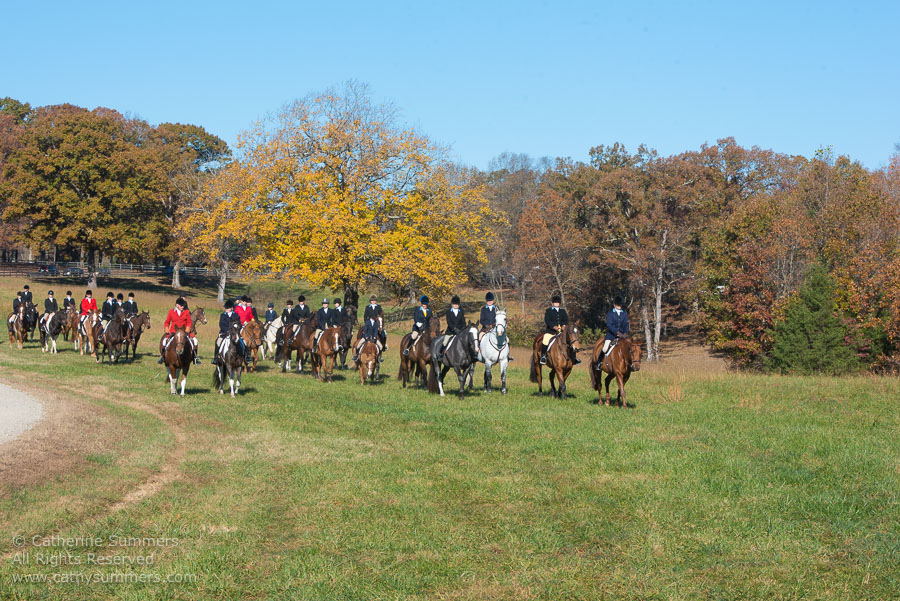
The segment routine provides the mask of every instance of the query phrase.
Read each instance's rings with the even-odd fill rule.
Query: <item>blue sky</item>
[[[740,144],[807,156],[826,145],[875,169],[886,163],[900,139],[900,48],[897,41],[900,2],[478,2],[221,2],[7,2],[0,10],[6,25],[1,39],[0,94],[39,105],[67,102],[88,107],[105,106],[158,123],[168,121],[196,123],[231,142],[256,119],[292,100],[354,78],[370,85],[376,99],[396,102],[404,120],[441,143],[448,144],[461,162],[484,168],[490,159],[503,151],[586,159],[589,147],[620,141],[632,149],[642,142],[667,155],[733,135]]]

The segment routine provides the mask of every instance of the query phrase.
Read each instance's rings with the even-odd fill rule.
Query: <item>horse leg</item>
[[[465,390],[468,374],[468,369],[462,371],[458,368],[454,367],[459,383],[459,390],[458,395],[461,400],[464,396]]]
[[[620,408],[626,408],[625,397],[625,393],[624,388],[625,384],[623,376],[618,373],[616,377],[618,386],[618,400]]]
[[[507,392],[507,374],[508,358],[501,358],[500,362],[501,378],[501,393],[505,395]]]
[[[552,368],[548,370],[549,372],[548,378],[550,383],[550,397],[557,397],[557,392],[555,380],[556,371]]]
[[[606,397],[604,403],[605,407],[610,405],[610,395],[609,386],[612,379],[614,377],[613,374],[608,374],[605,379],[605,383]]]
[[[170,394],[175,395],[176,393],[176,374],[177,372],[175,368],[171,366],[167,366],[168,377],[170,384]]]
[[[492,380],[492,374],[491,372],[493,363],[492,365],[487,358],[485,358],[484,389],[486,393],[492,392],[491,384]]]
[[[557,379],[559,383],[559,398],[565,398],[566,394],[566,384],[567,374],[564,374],[561,369],[557,374]]]

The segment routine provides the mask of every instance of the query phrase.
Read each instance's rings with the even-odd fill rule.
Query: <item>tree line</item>
[[[615,295],[624,296],[651,361],[659,358],[660,337],[676,315],[695,322],[710,345],[740,366],[799,371],[891,366],[900,329],[900,157],[876,172],[825,148],[808,158],[741,146],[731,137],[668,157],[642,146],[631,152],[619,143],[591,148],[587,162],[504,153],[482,171],[450,161],[447,150],[399,121],[396,106],[375,103],[365,85],[352,83],[292,102],[242,133],[234,150],[199,126],[176,124],[151,125],[108,109],[89,110],[67,105],[34,108],[9,98],[0,100],[0,200],[4,216],[0,236],[45,248],[50,245],[81,248],[93,274],[100,254],[133,259],[204,262],[218,270],[221,297],[229,269],[299,279],[343,292],[348,304],[356,304],[361,286],[374,283],[399,299],[412,299],[422,292],[440,296],[468,282],[504,291],[506,305],[546,301],[552,292],[560,294],[572,314],[597,327]],[[828,365],[793,359],[799,340],[819,336],[842,349]],[[828,312],[827,327],[809,326]]]

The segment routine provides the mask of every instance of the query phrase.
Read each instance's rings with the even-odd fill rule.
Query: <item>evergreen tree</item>
[[[823,265],[815,265],[809,270],[796,298],[788,305],[783,319],[775,324],[774,329],[770,331],[774,342],[768,366],[784,373],[799,373],[804,374],[819,373],[836,374],[843,373],[859,368],[859,363],[854,351],[846,343],[848,329],[835,313],[834,282]]]

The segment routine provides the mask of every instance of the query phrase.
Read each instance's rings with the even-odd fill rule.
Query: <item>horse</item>
[[[62,331],[65,318],[61,312],[55,312],[50,319],[45,320],[40,330],[40,341],[43,353],[49,351],[52,355],[58,353],[57,346],[57,339]]]
[[[241,384],[241,374],[246,364],[244,354],[240,349],[241,329],[237,322],[233,322],[229,332],[229,336],[223,339],[220,344],[216,356],[216,364],[213,377],[214,387],[218,387],[220,394],[224,394],[224,383],[227,374],[231,395],[233,399]]]
[[[463,398],[467,384],[471,390],[475,364],[478,359],[478,330],[474,323],[469,323],[464,331],[452,336],[450,340],[442,350],[447,335],[435,337],[431,344],[431,369],[428,376],[428,391],[434,393],[438,393],[444,397],[443,380],[450,367],[455,370],[459,383],[459,397]]]
[[[127,343],[127,326],[122,308],[117,308],[112,318],[100,335],[98,339],[98,343],[103,345],[103,353],[97,357],[97,362],[101,362],[108,357],[110,363],[117,363],[122,349],[122,343]]]
[[[297,370],[299,374],[302,370],[302,362],[305,354],[312,351],[315,331],[317,327],[317,315],[313,315],[300,324],[289,324],[284,327],[280,339],[282,372],[289,371],[292,351],[297,350]],[[276,362],[280,353],[276,349]]]
[[[64,341],[68,341],[71,333],[73,340],[75,340],[78,327],[78,321],[79,313],[74,305],[70,305],[63,313],[64,317],[63,316],[62,332]]]
[[[101,325],[100,311],[92,309],[86,314],[84,319],[79,321],[78,332],[79,339],[77,343],[81,355],[84,355],[86,348],[90,355],[96,358],[97,343],[97,339]]]
[[[9,333],[9,339],[10,349],[15,341],[19,350],[23,349],[23,345],[27,335],[25,324],[25,308],[24,303],[21,303],[16,312],[11,312],[8,317],[7,321]]]
[[[257,365],[259,348],[262,344],[262,326],[257,320],[253,319],[245,324],[241,330],[241,336],[247,348],[252,351],[253,359],[252,365],[248,365],[248,371],[255,372]]]
[[[347,369],[346,360],[347,355],[351,347],[352,341],[352,335],[353,329],[357,322],[357,316],[358,308],[349,305],[345,310],[345,314],[344,319],[341,325],[340,340],[341,349],[338,353],[341,365],[341,369]]]
[[[38,310],[32,301],[24,301],[25,311],[24,322],[26,331],[30,334],[29,340],[34,342],[34,335],[39,319]]]
[[[323,381],[332,382],[332,374],[338,359],[338,354],[341,348],[341,326],[333,326],[325,329],[320,336],[311,357],[312,372],[313,376]],[[320,373],[320,367],[323,371]]]
[[[130,346],[132,359],[136,357],[136,351],[138,344],[143,332],[151,328],[150,315],[147,310],[137,315],[131,315],[126,319],[127,325],[127,336],[125,341],[124,354],[127,359],[129,355],[129,348]]]
[[[380,370],[380,363],[378,360],[378,348],[375,342],[367,340],[361,348],[358,354],[356,364],[359,371],[361,382],[364,386],[367,378],[374,384],[378,379]]]
[[[630,338],[624,337],[618,340],[606,356],[602,353],[603,339],[598,340],[593,347],[592,359],[589,367],[591,378],[591,385],[598,393],[598,398],[595,404],[602,402],[605,406],[610,406],[610,397],[609,386],[613,377],[617,379],[618,389],[617,403],[623,408],[627,407],[625,391],[625,386],[632,372],[641,370],[641,347],[639,342],[633,342]],[[601,371],[608,374],[605,379],[606,398],[603,402],[602,387],[598,376]]]
[[[563,326],[547,351],[551,395],[560,398],[564,398],[566,393],[566,380],[574,365],[573,357],[578,350],[579,327],[573,324],[571,328]],[[530,381],[539,385],[539,394],[543,394],[542,389],[542,367],[540,362],[543,334],[539,334],[534,340],[530,376]],[[558,391],[554,381],[554,376],[559,383]]]
[[[431,341],[440,334],[440,318],[434,314],[431,319],[431,325],[430,329],[422,333],[411,347],[408,355],[403,355],[402,351],[406,348],[411,338],[411,333],[406,334],[400,341],[400,368],[398,376],[404,388],[410,380],[410,374],[414,371],[414,387],[418,388],[421,377],[423,387],[427,385],[428,366],[431,361]]]
[[[181,328],[177,328],[168,347],[164,349],[163,356],[172,395],[178,394],[175,383],[180,379],[180,396],[184,397],[185,391],[186,378],[194,359],[193,345],[189,338],[188,332]]]
[[[198,308],[191,312],[191,321],[192,323],[190,331],[187,333],[197,335],[197,325],[206,325],[208,322],[203,308],[198,307]]]
[[[484,380],[485,392],[491,392],[492,372],[493,365],[499,363],[501,379],[501,394],[507,394],[507,369],[510,350],[510,344],[506,332],[506,312],[501,310],[496,313],[495,327],[484,335],[479,343],[480,358],[485,364]]]
[[[267,352],[274,354],[278,346],[278,334],[279,330],[284,325],[280,317],[277,317],[274,321],[265,323],[262,327],[262,336],[263,344],[261,348],[262,355],[262,359],[265,360]]]

